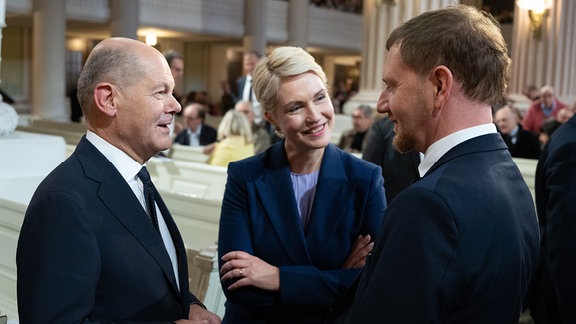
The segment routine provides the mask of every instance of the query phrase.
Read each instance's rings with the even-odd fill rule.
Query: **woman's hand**
[[[280,287],[279,268],[271,265],[265,262],[259,258],[242,251],[233,251],[224,255],[221,259],[225,262],[220,270],[221,281],[232,280],[238,280],[228,287],[229,290],[232,290],[247,286],[253,286],[262,289],[272,291],[278,291]]]
[[[358,239],[356,241],[353,246],[350,254],[347,259],[343,264],[342,268],[356,268],[363,267],[366,263],[366,258],[371,252],[375,243],[371,241],[371,237],[368,233],[366,236],[359,235]]]

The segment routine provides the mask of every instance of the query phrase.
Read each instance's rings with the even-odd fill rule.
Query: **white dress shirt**
[[[418,168],[420,177],[423,177],[434,164],[447,152],[459,144],[475,137],[492,133],[497,133],[496,126],[492,123],[472,127],[455,132],[435,142],[428,147]]]

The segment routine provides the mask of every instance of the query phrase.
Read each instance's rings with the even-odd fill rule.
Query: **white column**
[[[69,115],[65,89],[65,44],[66,24],[65,1],[59,0],[34,0],[33,21],[32,85],[32,115],[55,120],[67,121]]]
[[[137,32],[139,25],[140,10],[139,9],[139,0],[109,0],[110,12],[110,17],[111,37],[124,37],[133,39],[137,39]]]
[[[429,0],[425,1],[419,0],[364,0],[363,6],[364,28],[363,26],[362,56],[360,77],[358,94],[348,100],[344,107],[344,113],[348,114],[356,107],[361,104],[365,104],[375,107],[382,88],[381,76],[387,52],[385,45],[387,38],[392,31],[406,21],[424,12],[439,9],[453,4],[454,0]]]
[[[0,69],[1,71],[1,66],[2,58],[1,54],[2,34],[2,30],[5,26],[5,20],[6,4],[6,0],[0,0]],[[0,79],[0,83],[1,85],[1,81]]]
[[[520,93],[525,86],[532,83],[541,86],[548,84],[554,86],[556,95],[570,105],[576,98],[576,45],[576,0],[549,0],[550,7],[545,15],[541,39],[535,39],[531,33],[528,11],[517,6],[515,8],[511,55],[512,62],[510,74],[509,92],[513,94]]]
[[[305,49],[308,45],[308,14],[309,0],[289,0],[288,23],[288,45],[301,47]]]
[[[267,30],[267,0],[245,0],[244,16],[245,20],[245,33],[243,45],[245,51],[258,51],[264,56],[267,42],[266,38]]]

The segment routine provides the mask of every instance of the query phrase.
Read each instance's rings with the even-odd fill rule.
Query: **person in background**
[[[240,101],[235,104],[234,109],[244,114],[250,123],[251,125],[252,134],[254,139],[254,153],[257,154],[262,152],[266,150],[271,144],[271,137],[269,132],[261,126],[256,125],[254,121],[254,113],[252,108],[252,104],[248,101]]]
[[[373,122],[366,146],[363,148],[362,159],[373,163],[381,167],[387,201],[388,205],[396,195],[415,181],[420,178],[418,171],[418,166],[421,160],[420,153],[416,151],[401,153],[393,147],[392,141],[395,135],[394,128],[394,124],[386,115]]]
[[[351,113],[352,122],[353,128],[343,132],[339,141],[338,147],[350,153],[362,153],[364,147],[365,147],[369,137],[370,130],[374,120],[373,113],[373,109],[367,105],[360,105],[354,109]]]
[[[556,130],[548,143],[543,150],[536,169],[535,186],[536,203],[541,236],[540,259],[540,264],[538,273],[530,299],[530,310],[535,324],[562,323],[572,323],[576,322],[576,253],[576,237],[573,232],[576,227],[576,159],[576,116],[573,116]]]
[[[282,141],[273,145],[263,153],[228,165],[228,177],[221,210],[218,245],[219,263],[222,287],[227,299],[223,323],[323,323],[335,305],[360,272],[373,245],[373,239],[381,224],[386,204],[380,167],[357,158],[339,149],[330,142],[334,121],[334,110],[327,90],[325,73],[310,54],[297,47],[277,47],[270,55],[259,62],[254,73],[254,91],[263,108],[265,118],[283,137]]]
[[[555,96],[553,87],[546,85],[541,88],[541,99],[534,102],[528,109],[522,121],[523,129],[538,134],[542,125],[542,123],[548,120],[554,120],[561,109],[568,107],[566,104],[558,100]]]
[[[163,54],[168,63],[173,77],[174,77],[175,83],[179,84],[182,81],[184,73],[184,61],[182,56],[178,52],[171,50]],[[181,97],[182,99],[183,94],[174,93],[174,95],[180,103]]]
[[[27,209],[20,233],[17,250],[17,290],[20,323],[112,323],[116,322],[195,323],[220,323],[220,318],[207,310],[188,289],[188,273],[185,247],[173,218],[150,180],[145,164],[156,153],[171,146],[168,126],[182,107],[172,95],[174,83],[168,64],[160,52],[142,42],[125,38],[108,38],[95,45],[87,60],[78,81],[78,96],[85,118],[87,133],[78,144],[73,154],[46,177],[36,190]]]
[[[180,53],[173,50],[171,50],[163,54],[169,66],[176,85],[181,84],[183,78],[184,72],[184,62],[183,58]],[[172,137],[180,132],[185,127],[179,118],[176,118],[171,125],[171,135]],[[176,99],[182,104],[183,93],[177,93],[175,89],[173,94]],[[160,154],[166,155],[170,151],[165,151]],[[182,114],[182,110],[176,115],[179,116]]]
[[[423,13],[411,19],[393,31],[386,42],[387,55],[382,75],[384,86],[376,107],[380,113],[386,113],[395,125],[394,146],[401,152],[418,151],[425,154],[419,168],[421,178],[399,193],[389,205],[373,250],[360,277],[336,314],[335,323],[371,323],[376,319],[390,323],[518,323],[528,289],[536,271],[539,248],[539,232],[531,193],[492,120],[492,105],[502,100],[506,89],[506,78],[509,62],[507,47],[497,23],[492,17],[471,6],[460,5]],[[471,55],[480,59],[469,59]]]
[[[540,88],[539,88],[534,84],[529,84],[523,89],[522,94],[523,94],[531,101],[536,101],[540,99]]]
[[[254,93],[253,84],[253,75],[254,69],[261,57],[260,53],[256,51],[249,51],[244,54],[243,59],[243,68],[245,75],[237,80],[237,85],[238,93],[235,102],[242,101],[247,101],[251,102],[254,113],[254,120],[257,125],[261,126],[265,123],[261,106]]]
[[[513,157],[533,159],[538,159],[540,154],[540,143],[537,134],[524,130],[520,122],[520,116],[517,109],[508,105],[506,105],[496,110],[494,119],[500,133]]]
[[[565,107],[559,110],[555,118],[556,119],[548,120],[543,122],[540,128],[540,133],[538,136],[540,144],[541,150],[546,145],[552,135],[554,131],[567,121],[575,114],[576,108],[576,101],[572,108]]]
[[[183,116],[186,124],[186,128],[179,132],[175,137],[174,142],[182,145],[197,146],[206,146],[217,141],[217,130],[209,125],[205,124],[206,113],[204,107],[198,103],[189,103],[184,109]]]
[[[218,142],[215,143],[208,163],[212,165],[217,165],[227,167],[230,162],[237,161],[254,155],[254,143],[250,123],[243,113],[233,110],[229,110],[224,116],[218,127]]]

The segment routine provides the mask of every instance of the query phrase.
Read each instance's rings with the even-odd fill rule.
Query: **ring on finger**
[[[242,276],[243,276],[243,270],[241,267],[239,270],[239,275]]]

